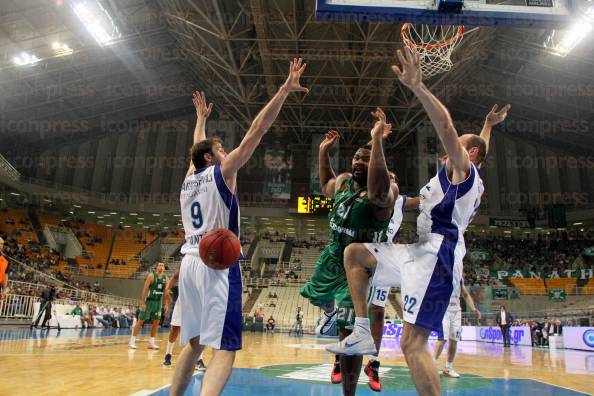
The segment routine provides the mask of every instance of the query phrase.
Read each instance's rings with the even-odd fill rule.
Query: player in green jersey
[[[394,206],[394,201],[398,195],[398,187],[396,183],[391,183],[383,152],[382,137],[387,137],[391,130],[391,125],[386,123],[385,113],[379,108],[372,114],[378,119],[371,132],[373,144],[360,147],[356,152],[352,160],[352,172],[336,176],[330,164],[329,151],[339,138],[338,131],[328,131],[326,138],[320,145],[319,161],[320,182],[323,194],[334,197],[334,206],[329,216],[330,240],[321,254],[311,278],[301,290],[301,294],[324,311],[315,332],[322,335],[328,332],[335,321],[338,327],[340,340],[345,338],[353,328],[354,312],[343,264],[343,251],[352,242],[383,242],[387,240],[387,230]],[[344,395],[354,395],[362,362],[362,357],[341,356],[336,358],[331,378],[333,383],[342,382]]]
[[[161,261],[157,263],[156,271],[148,275],[143,288],[141,299],[141,311],[137,322],[135,326],[128,346],[132,349],[136,349],[136,337],[144,322],[148,320],[152,321],[151,332],[151,337],[147,348],[156,350],[160,349],[155,345],[155,338],[158,328],[161,316],[163,297],[164,292],[169,282],[168,277],[164,274],[165,266]]]

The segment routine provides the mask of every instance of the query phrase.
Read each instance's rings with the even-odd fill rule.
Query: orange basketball
[[[199,253],[201,258],[206,265],[213,269],[221,270],[229,268],[239,260],[241,249],[240,241],[232,231],[222,228],[209,230],[202,238],[199,247]]]

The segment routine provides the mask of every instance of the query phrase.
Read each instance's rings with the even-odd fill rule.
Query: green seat
[[[254,318],[248,315],[249,316],[244,316],[243,330],[246,331],[254,331]]]
[[[261,317],[256,317],[255,320],[254,327],[254,331],[259,332],[263,332],[264,327],[263,322],[263,318]]]

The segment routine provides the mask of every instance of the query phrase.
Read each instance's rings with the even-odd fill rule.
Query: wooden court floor
[[[129,330],[63,330],[58,334],[56,330],[44,331],[19,328],[0,328],[0,395],[127,395],[146,390],[147,394],[170,383],[173,369],[162,367],[168,332],[158,334],[159,351],[146,350],[147,334],[140,334],[137,342],[138,350],[128,350]],[[512,387],[498,394],[532,394],[529,384],[552,385],[550,395],[591,394],[594,390],[594,353],[560,350],[542,350],[516,346],[505,350],[499,345],[469,342],[462,342],[454,367],[461,373],[463,380],[484,378],[519,379],[531,379],[536,381],[525,383],[517,391]],[[249,372],[281,373],[269,376],[271,385],[278,377],[287,382],[294,378],[295,386],[302,386],[304,382],[299,376],[306,371],[323,382],[329,377],[328,367],[334,358],[323,350],[323,345],[332,340],[321,340],[311,337],[290,337],[285,334],[244,333],[244,348],[237,356],[235,368],[252,370],[235,370],[233,376],[244,378]],[[387,340],[384,344],[381,357],[382,367],[393,367],[392,373],[403,373],[400,381],[408,381],[404,360],[396,341]],[[308,390],[309,394],[340,394],[340,386],[328,387],[322,382],[318,391]],[[303,394],[306,390],[287,386],[285,394]],[[359,394],[371,394],[365,383],[367,379],[363,376]],[[245,388],[238,393],[230,387],[225,394],[254,394]],[[464,390],[464,394],[487,394],[479,388]],[[388,384],[383,394],[396,394]],[[448,391],[447,383],[443,390],[447,394],[458,394],[458,391]],[[544,396],[541,388],[534,388],[534,392]],[[174,358],[179,352],[179,346],[175,345]],[[211,354],[207,349],[206,356],[207,365]],[[570,389],[581,393],[562,393]],[[258,385],[263,386],[266,381],[258,380]],[[306,382],[317,380],[306,376]],[[386,374],[386,382],[391,381]],[[399,381],[397,375],[393,381]]]

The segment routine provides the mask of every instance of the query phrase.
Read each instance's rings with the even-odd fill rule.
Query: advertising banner
[[[383,338],[394,338],[398,339],[402,336],[403,328],[403,323],[394,323],[386,321],[384,325]],[[429,340],[437,340],[437,332],[432,331],[429,336]]]
[[[594,351],[594,327],[563,327],[563,336],[564,348],[569,349],[576,349],[590,351]]]
[[[490,343],[503,344],[503,340],[501,331],[499,327],[492,327],[462,326],[461,341],[477,341]],[[524,326],[520,327],[510,327],[510,340],[513,345],[524,345],[531,346],[531,335],[529,326]],[[402,335],[403,327],[401,323],[391,323],[385,322],[384,329],[383,338],[395,338],[399,339]],[[437,339],[437,332],[431,332],[429,338],[431,340]],[[594,328],[592,331],[592,342],[594,345]]]
[[[503,339],[501,329],[498,327],[491,327],[463,326],[461,336],[463,341],[472,340],[491,343],[503,344]],[[523,345],[532,346],[530,329],[527,325],[521,327],[511,327],[509,331],[510,333],[510,340],[513,345]]]
[[[278,140],[266,148],[264,156],[264,194],[271,194],[272,198],[283,200],[289,200],[291,195],[291,181],[292,155],[290,151]]]

